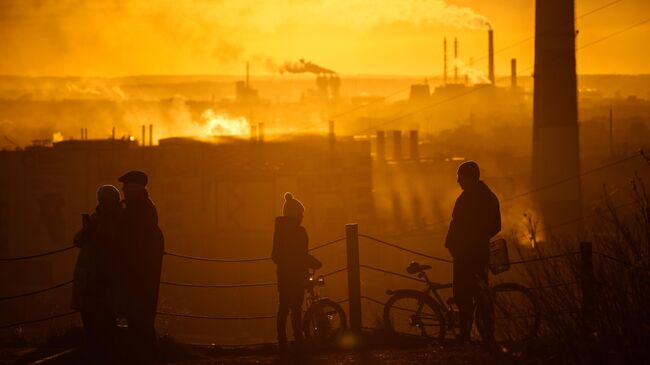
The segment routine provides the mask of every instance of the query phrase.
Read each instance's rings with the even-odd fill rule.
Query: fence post
[[[581,242],[580,245],[581,265],[580,278],[580,286],[582,298],[582,316],[584,329],[590,332],[593,327],[595,316],[595,297],[594,276],[592,256],[592,242]]]
[[[361,335],[362,320],[361,319],[361,301],[360,268],[359,251],[358,228],[358,224],[346,224],[346,242],[347,264],[348,284],[349,306],[350,329],[355,335]]]

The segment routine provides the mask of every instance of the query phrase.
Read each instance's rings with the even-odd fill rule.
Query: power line
[[[409,90],[409,86],[405,88],[399,89],[392,93],[378,98],[365,104],[334,114],[329,117],[331,119],[335,119],[340,117],[365,108],[369,106]],[[580,19],[601,11],[623,1],[624,0],[614,0],[580,15],[576,19]],[[527,42],[536,38],[533,35],[494,51],[494,55]],[[479,61],[487,58],[490,55],[484,55],[474,60]],[[320,122],[309,125],[301,129],[307,129],[313,126],[322,123]],[[435,76],[425,76],[428,77],[436,77]],[[505,79],[509,78],[509,76],[503,78]],[[525,71],[528,69],[519,71]]]
[[[490,84],[486,84],[477,86],[463,93],[458,94],[443,100],[429,104],[423,107],[388,120],[372,127],[359,130],[362,131],[366,131],[377,128],[377,127],[386,125],[405,118],[422,112],[429,109],[446,103],[467,95],[492,85]],[[616,31],[580,47],[576,49],[576,52],[597,44],[603,41],[626,32],[636,28],[650,21],[650,18],[649,18],[623,29]],[[534,67],[530,66],[522,70],[525,71],[531,70]],[[510,76],[504,77],[498,79],[500,80],[509,78]]]

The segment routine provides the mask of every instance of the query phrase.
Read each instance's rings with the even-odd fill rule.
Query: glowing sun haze
[[[251,61],[255,74],[272,74],[284,62],[304,58],[333,69],[341,74],[381,74],[438,75],[442,69],[442,37],[458,37],[460,58],[464,60],[483,58],[487,50],[485,29],[490,25],[495,29],[496,50],[531,36],[534,32],[534,0],[272,0],[188,0],[174,1],[122,0],[90,1],[68,0],[3,0],[0,6],[0,74],[70,76],[116,76],[142,74],[241,74],[244,61]],[[578,57],[579,73],[650,73],[650,49],[642,46],[650,35],[648,24],[581,52]],[[647,18],[650,13],[650,0],[622,0],[603,10],[578,20],[578,45],[587,43]],[[518,58],[523,69],[533,64],[533,42],[529,41],[497,55],[496,70],[498,74],[508,74],[510,58]],[[576,0],[578,16],[613,1],[609,0]],[[483,59],[476,66],[482,68]]]

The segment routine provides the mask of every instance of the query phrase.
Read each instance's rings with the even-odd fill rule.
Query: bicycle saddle
[[[412,261],[406,269],[409,274],[416,274],[423,271],[428,270],[432,268],[430,265],[422,265],[414,261]]]

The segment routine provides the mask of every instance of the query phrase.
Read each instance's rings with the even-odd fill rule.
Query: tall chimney
[[[264,123],[259,123],[258,126],[258,140],[259,142],[263,142],[264,140],[265,131],[264,130]]]
[[[250,87],[249,78],[249,62],[246,62],[246,88],[248,89]]]
[[[419,147],[418,143],[419,141],[418,130],[410,130],[409,133],[409,145],[410,153],[409,155],[410,159],[415,160],[415,161],[419,160]]]
[[[488,77],[490,81],[490,83],[494,85],[495,81],[494,68],[494,63],[493,34],[493,30],[490,28],[488,31]]]
[[[447,62],[447,41],[445,36],[443,43],[444,64],[444,83],[446,86],[447,82],[448,69]]]
[[[141,129],[142,137],[141,141],[141,145],[143,148],[146,144],[145,133],[145,129],[146,131],[145,125],[142,125]]]
[[[250,128],[250,140],[253,141],[257,141],[257,126],[255,125],[251,125]]]
[[[392,134],[393,136],[393,159],[396,160],[401,160],[402,158],[402,134],[400,130],[394,130]]]
[[[153,146],[153,124],[149,124],[149,145],[150,147]]]
[[[458,53],[458,45],[457,38],[454,38],[454,58],[453,62],[454,66],[454,83],[457,84],[458,82],[458,69],[457,65]]]
[[[385,151],[386,145],[385,132],[383,131],[377,131],[376,134],[376,156],[378,161],[382,161],[385,160]]]
[[[536,2],[535,31],[534,97],[533,112],[533,176],[534,186],[550,186],[536,194],[544,223],[546,227],[581,218],[580,162],[579,157],[577,94],[576,59],[575,54],[575,7],[574,0],[545,0]]]
[[[511,59],[511,88],[514,93],[517,89],[517,61],[515,58]]]

